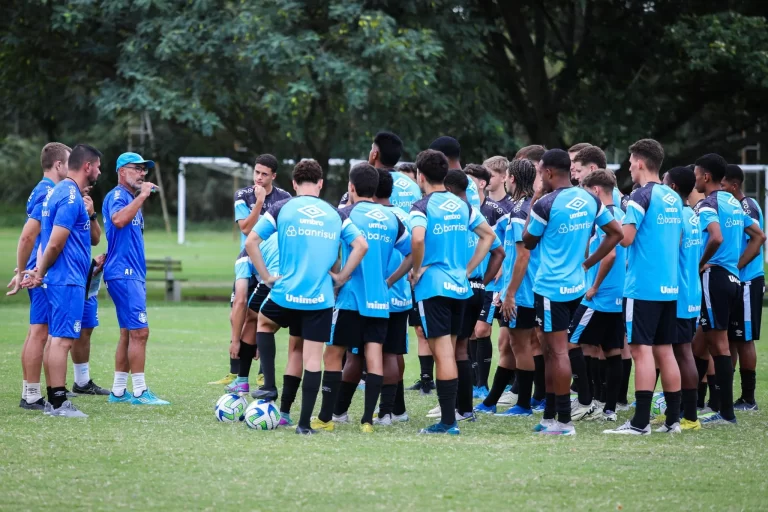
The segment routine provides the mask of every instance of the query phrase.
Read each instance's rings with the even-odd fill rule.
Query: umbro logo
[[[308,205],[296,210],[311,219],[315,219],[326,215],[326,212],[316,206],[312,205]]]
[[[676,199],[674,195],[670,193],[667,193],[662,199],[664,202],[671,206],[675,205],[676,201]]]
[[[696,215],[694,215],[690,217],[689,223],[694,226],[696,226],[700,224],[699,217]]]
[[[440,205],[439,208],[443,210],[450,212],[448,213],[453,213],[457,211],[461,206],[460,204],[455,201],[451,199],[449,199]]]
[[[727,202],[732,206],[736,207],[740,207],[742,206],[740,202],[733,196],[731,195],[728,200]]]
[[[583,199],[579,197],[576,197],[566,204],[565,207],[574,210],[580,210],[587,204],[586,200]]]
[[[396,181],[392,184],[396,187],[403,190],[409,188],[409,180],[403,177],[396,179]]]
[[[382,222],[390,219],[389,218],[383,211],[376,209],[374,209],[369,211],[364,215],[379,222]]]

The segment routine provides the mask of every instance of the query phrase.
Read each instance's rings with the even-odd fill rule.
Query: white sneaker
[[[441,409],[439,404],[438,406],[432,409],[427,413],[426,417],[431,418],[440,418],[441,416]]]
[[[555,422],[549,424],[545,429],[539,431],[539,434],[550,435],[557,435],[572,436],[576,435],[576,431],[573,422],[566,423],[562,423],[558,421],[553,421]]]
[[[598,419],[602,417],[603,408],[598,401],[592,401],[592,411],[585,414],[582,420],[586,421],[590,421]]]
[[[602,420],[605,421],[610,421],[614,422],[617,421],[617,415],[615,412],[609,411],[602,411]]]
[[[579,400],[576,399],[571,402],[571,417],[572,421],[578,421],[584,419],[595,419],[586,417],[593,415],[595,410],[595,406],[591,403],[588,405],[583,405],[577,401]]]
[[[71,401],[67,400],[57,409],[53,408],[52,404],[46,402],[44,412],[45,415],[62,417],[68,417],[87,418],[87,415],[76,408],[74,404]]]
[[[332,417],[332,421],[335,423],[342,424],[346,424],[350,422],[349,418],[348,413],[345,413],[341,415],[337,415],[333,414]]]
[[[378,416],[374,416],[373,421],[373,425],[386,426],[391,426],[392,424],[392,416],[391,414],[387,414],[383,417],[379,418]]]
[[[663,424],[655,430],[655,432],[662,433],[681,433],[680,423],[677,422],[670,426]]]
[[[391,415],[392,422],[407,422],[409,421],[409,417],[406,411],[402,415],[398,415],[394,414]]]
[[[556,424],[558,422],[554,419],[542,419],[539,424],[537,424],[534,428],[534,432],[539,433],[545,430],[551,426]]]
[[[604,430],[603,433],[606,434],[636,435],[650,435],[651,431],[650,424],[643,429],[639,429],[632,426],[630,421],[627,422],[615,429]]]
[[[517,402],[518,396],[510,391],[504,391],[500,397],[496,405],[515,405]]]
[[[617,403],[616,412],[624,412],[629,411],[631,407],[630,406],[629,404],[625,404]]]

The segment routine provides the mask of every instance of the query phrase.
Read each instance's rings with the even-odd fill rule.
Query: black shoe
[[[37,402],[29,403],[23,398],[20,403],[20,407],[26,410],[44,410],[46,403],[45,399],[41,398],[36,401]]]
[[[421,381],[420,384],[420,394],[423,395],[428,395],[432,394],[433,389],[436,387],[433,381],[429,380],[431,381]]]
[[[278,397],[278,392],[276,388],[270,389],[261,387],[251,393],[252,398],[257,400],[276,401]]]
[[[311,428],[301,427],[302,426],[297,426],[295,430],[296,434],[303,435],[312,435],[317,434],[317,431]]]
[[[417,391],[422,389],[422,384],[420,378],[418,381],[417,379],[413,385],[406,388],[404,389],[406,390],[413,391]]]
[[[99,395],[108,396],[110,393],[110,391],[100,387],[93,382],[93,380],[89,380],[89,382],[85,386],[81,386],[74,384],[72,391],[78,395]]]

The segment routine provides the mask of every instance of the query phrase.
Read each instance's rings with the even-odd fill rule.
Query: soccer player
[[[442,152],[446,157],[448,161],[449,169],[453,169],[462,170],[462,166],[460,161],[461,157],[461,147],[459,143],[455,138],[448,136],[441,136],[436,139],[430,144],[429,149]],[[474,181],[471,181],[467,189],[467,196],[470,206],[480,210],[481,204],[477,186]]]
[[[398,217],[373,201],[379,181],[377,169],[366,163],[353,166],[349,174],[348,194],[351,204],[342,208],[339,212],[349,219],[363,233],[368,242],[368,250],[360,265],[353,271],[349,280],[340,289],[337,297],[331,340],[324,353],[323,397],[319,417],[311,422],[312,429],[332,431],[334,427],[332,419],[342,377],[342,360],[347,350],[347,364],[362,368],[363,357],[367,370],[365,390],[364,412],[360,421],[362,432],[373,433],[373,414],[383,385],[383,346],[386,341],[389,318],[390,288],[408,273],[411,267],[410,234]],[[394,250],[404,257],[392,274],[386,273]],[[342,244],[342,269],[353,249],[348,244]],[[359,382],[359,373],[349,379],[345,372],[345,381],[348,389]],[[351,394],[340,412],[345,415]]]
[[[571,177],[576,183],[580,183],[583,178],[588,174],[598,169],[607,169],[607,159],[605,154],[602,149],[596,146],[588,145],[571,156]],[[617,186],[613,188],[612,195],[612,202],[620,208],[622,196]]]
[[[530,251],[540,245],[540,263],[534,283],[534,304],[537,322],[542,330],[542,346],[545,356],[545,370],[547,378],[547,405],[538,432],[556,435],[575,435],[571,417],[570,384],[571,370],[568,355],[567,328],[586,288],[585,272],[609,253],[622,238],[621,228],[596,197],[583,189],[572,187],[570,180],[570,159],[564,150],[552,149],[544,153],[536,171],[541,176],[543,197],[534,197],[528,223],[522,236],[525,247]],[[584,258],[593,222],[603,229],[607,235],[595,252]]]
[[[153,161],[143,159],[139,154],[128,152],[120,155],[115,163],[118,176],[118,185],[108,193],[104,200],[102,211],[108,243],[107,256],[104,266],[104,281],[115,306],[120,333],[115,358],[115,372],[112,391],[107,402],[114,403],[130,403],[136,405],[169,405],[168,401],[158,398],[147,386],[144,373],[149,330],[146,303],[146,264],[143,235],[144,229],[144,220],[141,208],[157,186],[145,180],[145,176],[155,165]],[[128,373],[132,378],[132,394],[127,392]]]
[[[456,337],[460,333],[465,300],[472,296],[468,277],[486,256],[495,238],[493,231],[484,219],[458,197],[446,191],[443,183],[448,171],[449,163],[445,155],[436,150],[425,150],[417,156],[417,179],[425,197],[415,203],[411,211],[412,249],[413,264],[412,281],[425,335],[436,363],[437,392],[441,410],[441,422],[421,431],[426,434],[445,434],[456,435],[460,433],[455,420],[455,409],[458,383],[455,350]],[[467,262],[467,250],[470,230],[480,236],[473,255]]]
[[[34,188],[28,199],[26,209],[27,219],[19,237],[16,254],[17,258],[16,273],[8,286],[9,290],[6,295],[15,295],[21,289],[26,270],[33,270],[37,265],[38,250],[40,243],[43,205],[48,194],[59,182],[66,178],[68,169],[67,164],[71,149],[66,145],[59,143],[50,143],[45,145],[41,152],[41,164],[43,171],[43,178]],[[21,357],[23,374],[22,396],[19,407],[29,410],[43,410],[46,403],[42,395],[40,377],[43,360],[44,347],[48,338],[48,318],[49,308],[44,288],[30,288],[28,292],[30,304],[28,333],[23,345]],[[50,382],[47,373],[45,381]]]
[[[397,166],[397,171],[404,175],[415,183],[416,183],[416,168],[415,164],[411,163],[404,163]]]
[[[642,139],[630,146],[630,171],[633,182],[640,185],[631,195],[623,225],[624,235],[622,246],[629,248],[624,294],[624,308],[627,336],[635,366],[635,383],[636,409],[632,419],[615,429],[603,431],[608,434],[647,435],[651,433],[650,421],[651,403],[656,382],[656,369],[658,365],[667,406],[665,423],[656,432],[680,433],[679,417],[681,398],[680,372],[672,347],[677,338],[677,316],[679,244],[682,236],[682,203],[679,195],[661,183],[659,173],[664,157],[664,151],[660,143],[652,139]]]
[[[756,383],[756,354],[754,341],[759,340],[760,333],[764,290],[764,265],[763,248],[761,244],[759,255],[741,269],[739,274],[742,290],[729,326],[729,335],[730,349],[735,363],[738,358],[742,392],[741,396],[734,404],[734,410],[757,411],[758,407],[754,396]],[[744,177],[742,169],[736,165],[731,164],[726,167],[726,172],[721,184],[722,188],[733,195],[740,202],[745,213],[759,226],[763,226],[763,213],[758,203],[752,198],[745,196],[742,190]],[[742,246],[747,247],[749,237],[746,233]]]
[[[682,394],[682,418],[680,422],[681,430],[698,430],[702,427],[698,419],[697,402],[698,375],[693,357],[692,342],[697,326],[697,318],[700,314],[701,296],[701,285],[698,273],[698,269],[702,246],[699,219],[689,204],[689,196],[695,185],[695,177],[693,169],[686,167],[675,167],[665,173],[663,181],[665,185],[671,188],[680,195],[683,206],[682,230],[683,234],[679,249],[679,261],[678,278],[679,290],[677,302],[677,336],[673,343],[673,351],[680,370]]]
[[[259,314],[257,333],[258,347],[274,347],[274,336],[277,329],[288,327],[290,336],[303,338],[303,362],[302,403],[300,417],[296,430],[296,434],[313,434],[317,432],[310,427],[310,420],[321,382],[321,369],[324,344],[330,341],[334,302],[334,288],[343,285],[360,263],[368,248],[365,238],[346,216],[318,197],[323,185],[323,170],[317,161],[309,159],[298,162],[293,171],[293,185],[297,196],[276,203],[259,220],[246,241],[246,249],[262,281],[272,288],[269,297],[264,303]],[[266,267],[260,247],[261,242],[268,239],[277,232],[280,258],[278,276],[271,275]],[[274,385],[274,348],[260,353],[266,384]],[[337,259],[341,241],[353,246],[345,264],[338,273],[331,271]]]
[[[765,240],[765,234],[744,211],[740,202],[731,194],[721,189],[721,182],[725,176],[727,164],[723,158],[716,154],[706,154],[695,161],[696,190],[707,195],[698,208],[704,250],[701,257],[699,270],[702,275],[702,301],[700,322],[703,332],[703,340],[713,360],[716,380],[720,393],[720,412],[706,418],[701,423],[714,425],[723,424],[736,424],[733,399],[733,369],[727,331],[732,315],[736,311],[740,292],[739,272],[758,255]],[[708,363],[705,352],[695,345],[694,350],[699,380],[704,376]],[[743,246],[745,231],[748,236],[747,247]]]
[[[526,159],[536,164],[541,160],[541,158],[546,151],[546,147],[539,145],[530,145],[519,149],[515,155],[514,160]]]
[[[592,267],[587,275],[587,290],[571,321],[569,331],[571,343],[599,346],[605,358],[607,390],[605,401],[605,405],[602,409],[602,418],[607,421],[617,421],[616,411],[618,395],[622,380],[623,367],[621,353],[624,343],[624,327],[622,313],[622,303],[625,275],[626,250],[618,244],[596,267]],[[596,195],[619,223],[623,221],[623,212],[614,202],[613,192],[616,184],[615,176],[611,172],[604,169],[598,169],[580,177],[580,186]],[[596,250],[606,235],[602,229],[597,228],[589,243],[590,254]],[[594,360],[593,375],[598,363]],[[603,379],[599,379],[595,383],[600,386]]]
[[[80,335],[85,297],[85,288],[90,261],[90,248],[93,241],[89,217],[83,199],[83,190],[94,185],[100,174],[100,152],[91,146],[81,144],[74,147],[69,157],[67,177],[50,190],[43,204],[40,247],[41,255],[37,262],[37,268],[27,272],[26,287],[36,287],[44,284],[49,306],[49,332],[51,340],[47,355],[50,393],[43,413],[53,416],[72,417],[88,417],[67,400],[65,387],[68,355],[73,343]]]
[[[576,155],[582,150],[589,147],[593,146],[589,143],[581,142],[583,143],[577,143],[572,146],[568,150],[569,157],[572,163]],[[574,177],[572,172],[572,174],[572,180]]]

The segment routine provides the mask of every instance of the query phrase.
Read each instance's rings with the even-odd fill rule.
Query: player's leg
[[[25,382],[24,389],[25,393],[20,403],[20,407],[31,410],[44,410],[45,402],[42,394],[41,379],[41,368],[43,368],[44,351],[48,340],[49,306],[45,290],[41,288],[29,289],[30,311],[29,316],[30,324],[27,336],[22,351],[23,378]],[[46,384],[50,383],[47,367],[45,367]]]
[[[738,357],[740,378],[741,376],[741,396],[734,403],[735,410],[746,411],[758,411],[758,406],[755,399],[757,357],[754,343],[759,340],[762,314],[762,303],[764,292],[764,278],[760,277],[748,282],[742,283],[742,289],[741,298],[738,302],[741,308],[737,308],[736,319],[736,336],[728,336],[731,341],[731,354]],[[731,325],[735,324],[732,319]]]
[[[404,392],[404,381],[403,381],[405,366],[405,360],[403,355],[398,355],[399,379],[395,399],[395,403],[393,409],[393,413],[392,417],[393,421],[401,422],[405,422],[409,420],[406,408]],[[407,350],[408,343],[406,338],[405,346]]]
[[[621,352],[622,362],[622,378],[617,405],[617,410],[622,411],[629,410],[628,392],[632,369],[632,359],[630,349],[625,334],[624,339],[624,346]]]
[[[131,402],[132,394],[127,392],[127,383],[130,370],[130,366],[128,356],[129,333],[127,328],[119,328],[119,338],[116,349],[115,356],[115,368],[113,384],[108,401],[110,403]]]
[[[465,419],[473,419],[473,389],[476,382],[472,368],[472,363],[468,356],[469,339],[472,335],[482,309],[485,292],[481,284],[471,280],[473,296],[464,301],[463,314],[461,320],[461,328],[457,336],[455,351],[458,381],[457,386],[457,398],[456,409],[460,418]]]
[[[332,415],[333,422],[338,423],[349,423],[348,411],[359,383],[363,377],[364,365],[364,357],[361,353],[360,349],[356,347],[344,353],[344,347],[335,347],[335,350],[341,350],[341,357],[343,357],[343,369],[341,375],[341,382],[336,395],[328,401]],[[326,347],[327,353],[331,347]],[[332,357],[338,357],[338,353]],[[324,413],[322,417],[327,417]]]
[[[476,348],[475,353],[477,367],[476,376],[477,376],[476,385],[478,389],[478,394],[475,398],[485,398],[489,389],[489,379],[492,360],[492,340],[491,342],[493,320],[496,316],[497,308],[493,302],[494,292],[487,291],[484,295],[484,300],[479,318],[475,326],[474,335]]]
[[[229,351],[231,360],[237,360],[237,376],[226,389],[229,393],[245,394],[249,393],[249,374],[253,359],[256,353],[256,340],[248,340],[252,342],[243,341],[243,332],[248,319],[249,286],[250,277],[245,270],[238,275],[238,264],[235,265],[236,279],[233,286],[230,315],[230,344]]]
[[[474,412],[492,414],[496,413],[499,400],[516,371],[517,364],[517,360],[513,352],[514,348],[511,339],[506,345],[502,345],[502,337],[499,335],[498,349],[499,357],[497,366],[492,385],[488,393],[481,403],[474,408]],[[507,330],[507,327],[501,327],[501,331]]]
[[[362,432],[372,432],[373,416],[381,391],[383,383],[383,354],[382,350],[385,339],[388,319],[366,318],[364,354],[367,371],[366,384],[364,394],[364,412],[360,422]]]
[[[531,342],[531,351],[533,355],[535,369],[534,374],[534,386],[532,404],[532,410],[540,412],[544,410],[546,398],[545,363],[540,341],[541,332],[540,328],[535,327],[531,335],[530,344]],[[535,311],[534,316],[535,319]]]
[[[71,355],[74,371],[74,384],[72,390],[75,394],[97,395],[108,396],[110,391],[95,384],[90,375],[90,366],[91,340],[94,329],[99,326],[98,313],[98,300],[95,296],[86,300],[83,314],[82,327],[80,338],[74,344],[72,348]]]
[[[597,419],[601,412],[594,399],[591,391],[597,387],[592,381],[599,381],[599,353],[595,344],[604,341],[606,321],[605,314],[595,310],[581,303],[576,309],[568,329],[570,345],[573,346],[577,344],[582,348],[585,354],[589,354],[589,370],[585,379],[577,378],[579,397],[571,402],[571,416],[573,421]],[[569,358],[573,368],[579,367],[581,363],[576,350],[569,350]],[[590,399],[589,405],[585,402]]]
[[[303,345],[303,339],[299,336],[289,336],[288,359],[283,379],[283,385],[280,409],[281,415],[280,426],[293,426],[293,422],[290,416],[291,409],[301,383],[301,378],[303,367],[302,359]]]
[[[531,403],[532,399],[533,384],[535,375],[535,365],[532,347],[530,340],[533,332],[532,323],[536,319],[532,309],[517,307],[517,317],[510,323],[516,327],[508,329],[508,336],[510,340],[510,345],[515,359],[516,373],[518,385],[517,404],[498,416],[528,417],[532,415]],[[498,385],[494,377],[494,389],[502,385],[506,375],[501,375]],[[526,320],[526,311],[531,311],[530,318]]]
[[[320,387],[322,377],[321,366],[323,362],[323,347],[330,341],[333,321],[333,308],[309,311],[303,310],[287,310],[289,315],[299,316],[298,320],[304,339],[303,355],[304,376],[302,384],[302,402],[299,422],[296,430],[296,434],[312,434],[317,432],[310,427],[310,421]],[[268,300],[264,306],[271,302]]]
[[[330,431],[334,429],[334,414],[342,423],[347,421],[347,410],[359,382],[362,371],[362,355],[359,350],[362,346],[362,318],[356,311],[335,309],[332,314],[332,323],[330,340],[323,353],[324,375],[323,373],[321,407],[317,418],[311,422],[311,428]],[[346,364],[344,361],[346,352]]]
[[[409,325],[414,328],[417,338],[418,347],[417,351],[420,367],[420,379],[413,385],[406,389],[410,390],[419,390],[422,395],[426,394],[430,394],[435,387],[434,380],[434,358],[430,349],[429,344],[424,334],[420,313],[418,310],[418,304],[414,297],[413,301],[414,307],[409,317]]]
[[[374,419],[374,424],[386,426],[391,425],[398,393],[402,393],[401,385],[402,373],[404,366],[403,354],[407,353],[408,334],[408,311],[402,312],[390,312],[387,327],[386,340],[382,348],[383,354],[383,380],[378,417]],[[404,401],[398,411],[401,415],[405,413]]]

